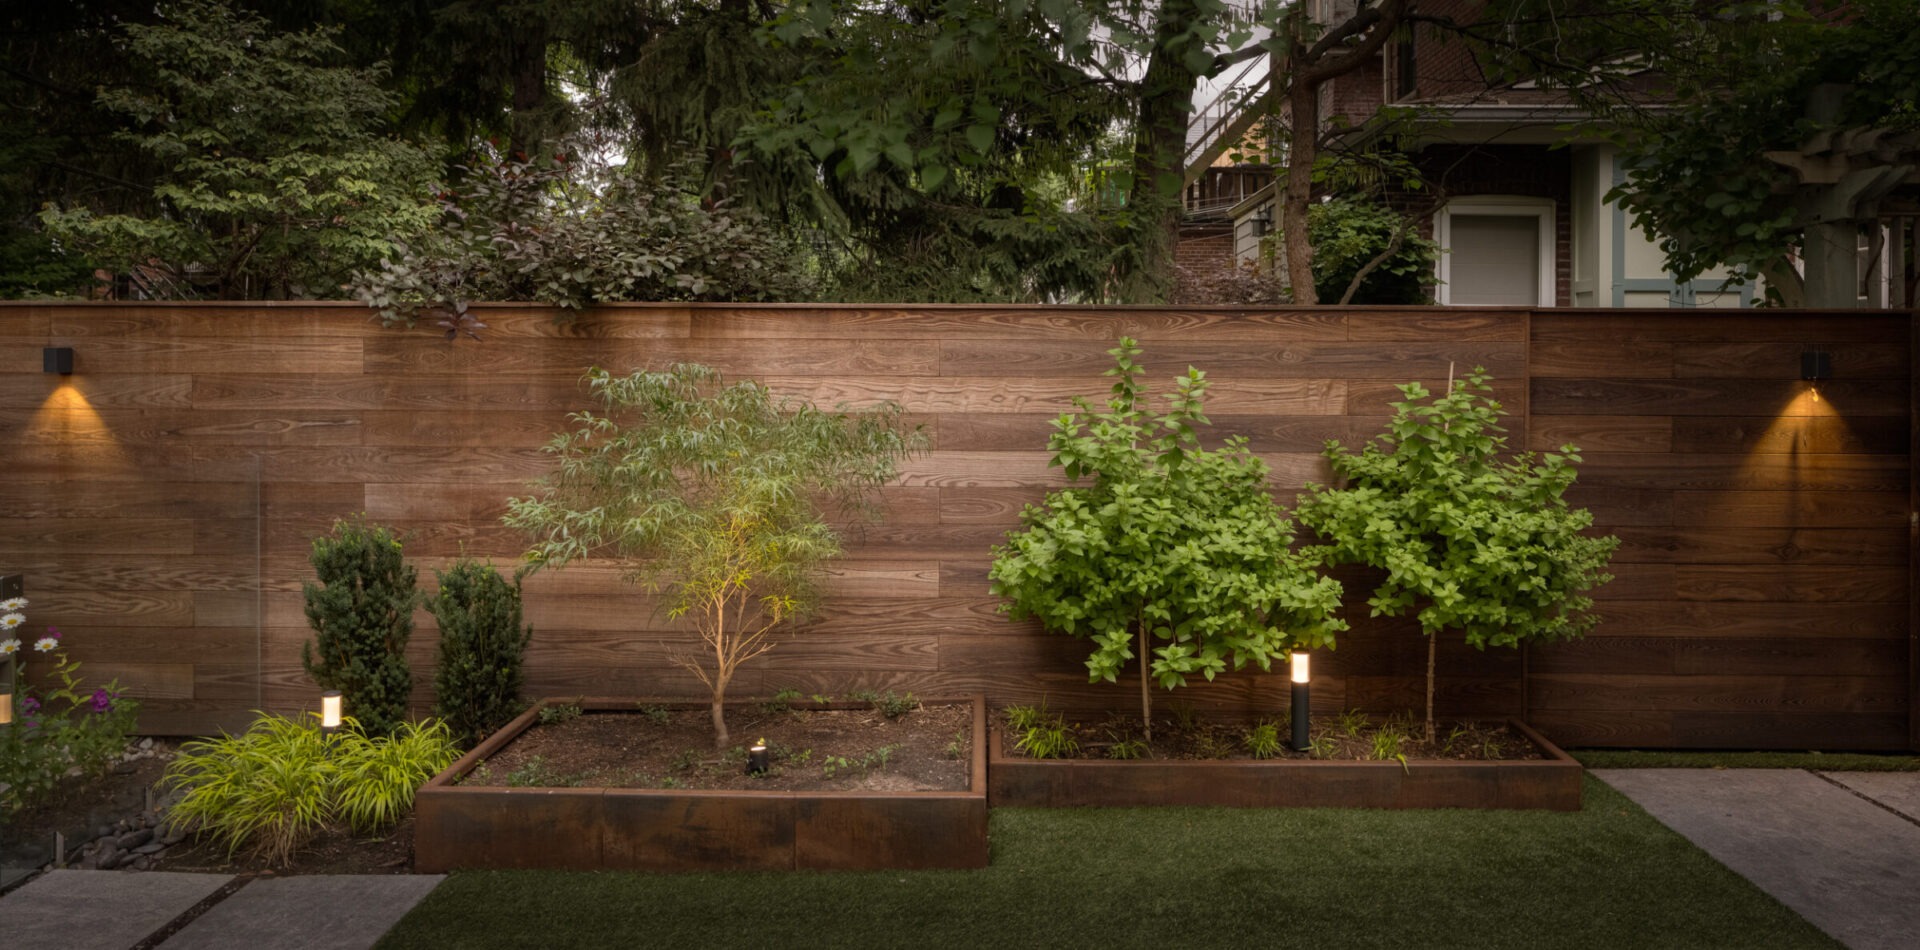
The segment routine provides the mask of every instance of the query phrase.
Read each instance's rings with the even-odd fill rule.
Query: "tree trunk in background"
[[[546,60],[549,35],[543,23],[514,39],[510,66],[512,79],[509,156],[519,160],[530,160],[544,138],[546,119],[543,113],[548,101]]]
[[[1133,161],[1134,180],[1127,200],[1137,216],[1135,224],[1139,274],[1156,297],[1163,296],[1169,284],[1181,215],[1180,193],[1185,181],[1184,153],[1195,85],[1201,74],[1190,68],[1186,55],[1191,40],[1186,36],[1197,15],[1194,0],[1170,0],[1162,5],[1155,26],[1155,43],[1140,89],[1140,101]]]

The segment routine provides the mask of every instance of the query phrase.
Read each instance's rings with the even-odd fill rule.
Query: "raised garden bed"
[[[967,787],[961,791],[807,790],[694,790],[674,788],[576,787],[511,787],[462,783],[480,763],[494,757],[538,723],[541,709],[557,703],[550,699],[527,711],[424,786],[416,798],[415,869],[430,874],[454,869],[715,870],[971,868],[987,864],[986,712],[983,697],[966,700],[928,700],[925,704],[964,703],[971,710]],[[586,713],[635,711],[634,700],[568,700]],[[867,704],[840,702],[796,705],[798,711],[865,708]]]
[[[1467,808],[1580,810],[1582,767],[1525,723],[1509,721],[1508,726],[1540,749],[1541,759],[1465,760],[1352,761],[1284,759],[1184,760],[1143,759],[1122,761],[1029,758],[1007,753],[998,723],[990,740],[989,801],[994,806],[1136,806],[1181,805],[1248,807]]]

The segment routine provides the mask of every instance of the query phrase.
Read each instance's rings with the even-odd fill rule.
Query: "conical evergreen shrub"
[[[316,642],[302,645],[303,667],[322,688],[341,691],[347,714],[355,717],[369,735],[390,735],[405,720],[412,682],[404,651],[412,630],[412,612],[418,600],[415,570],[405,564],[400,540],[386,527],[358,519],[336,521],[330,534],[313,539],[310,561],[320,581],[303,585],[306,618],[316,633]]]
[[[463,558],[447,572],[436,572],[440,591],[427,602],[440,627],[439,664],[435,679],[437,715],[448,723],[461,747],[469,747],[510,721],[522,708],[520,697],[523,658],[532,630],[522,625],[522,604],[519,577],[510,584],[490,565]]]

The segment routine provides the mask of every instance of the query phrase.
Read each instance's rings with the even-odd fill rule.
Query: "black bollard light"
[[[746,771],[750,775],[758,775],[767,773],[769,769],[769,754],[765,739],[761,739],[754,745],[749,748]]]
[[[1306,752],[1310,747],[1309,724],[1310,710],[1309,656],[1306,651],[1293,651],[1290,655],[1292,723],[1292,744],[1295,751]]]

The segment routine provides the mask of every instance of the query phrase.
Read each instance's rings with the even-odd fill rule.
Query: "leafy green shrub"
[[[1150,681],[1172,690],[1197,674],[1211,681],[1219,673],[1252,665],[1264,670],[1294,647],[1326,646],[1345,624],[1331,616],[1340,604],[1340,584],[1314,573],[1308,561],[1292,553],[1293,530],[1267,489],[1267,468],[1238,436],[1217,451],[1200,448],[1196,427],[1204,424],[1205,375],[1192,367],[1177,382],[1165,415],[1148,410],[1135,340],[1123,337],[1115,350],[1114,385],[1104,413],[1077,399],[1082,415],[1068,414],[1057,419],[1048,447],[1070,480],[1092,477],[1093,485],[1050,491],[1043,506],[1024,509],[1021,528],[993,550],[992,589],[1012,617],[1037,619],[1048,629],[1093,641],[1087,665],[1091,682],[1115,682],[1128,659],[1139,662],[1142,722],[1148,742],[1152,740]]]
[[[50,655],[52,667],[43,679],[53,683],[42,691],[25,685],[24,667],[10,679],[17,719],[11,727],[0,727],[0,783],[10,788],[0,802],[0,814],[43,802],[67,774],[103,775],[119,757],[134,726],[138,703],[121,695],[116,680],[90,689],[79,676],[80,663],[71,659],[61,646],[62,634],[52,627],[32,644],[34,653]],[[0,663],[10,667],[21,649],[21,639],[3,634],[24,631],[25,598],[12,598],[0,604],[0,610],[11,623],[0,634]]]
[[[637,169],[605,167],[577,157],[562,161],[484,162],[469,168],[457,186],[442,193],[441,227],[355,279],[354,295],[378,311],[387,326],[413,326],[421,315],[439,316],[450,337],[482,327],[466,317],[466,303],[477,300],[535,301],[558,306],[557,322],[571,322],[582,309],[603,302],[662,300],[799,300],[812,295],[804,246],[751,209],[702,198],[698,172],[688,163],[675,164],[656,176]]]
[[[320,686],[342,692],[345,709],[373,735],[391,734],[405,720],[412,682],[404,650],[412,630],[412,612],[417,601],[415,570],[404,562],[400,540],[387,528],[357,519],[336,521],[330,534],[313,539],[310,561],[321,583],[303,585],[306,618],[316,633],[316,643],[302,644],[302,665]]]
[[[510,585],[492,566],[463,558],[448,572],[437,572],[439,591],[427,603],[440,628],[439,663],[435,678],[436,715],[445,721],[459,743],[468,747],[508,723],[521,709],[522,663],[532,630],[522,625],[521,589],[517,580]]]
[[[1298,501],[1298,517],[1326,541],[1311,553],[1324,563],[1365,563],[1386,573],[1367,602],[1375,615],[1399,616],[1413,610],[1429,643],[1426,702],[1426,737],[1434,738],[1433,696],[1438,633],[1455,628],[1476,649],[1579,637],[1599,621],[1585,592],[1612,579],[1603,572],[1619,539],[1587,536],[1592,514],[1569,506],[1562,495],[1575,479],[1576,447],[1567,444],[1557,453],[1504,455],[1507,443],[1486,373],[1477,368],[1436,399],[1416,381],[1399,387],[1404,396],[1387,428],[1356,454],[1331,440],[1324,451],[1345,488],[1309,485]]]
[[[1339,302],[1362,269],[1380,258],[1362,280],[1349,303],[1356,304],[1421,304],[1431,302],[1424,286],[1433,281],[1439,246],[1419,235],[1416,221],[1377,201],[1338,197],[1311,205],[1308,216],[1309,239],[1313,249],[1312,268],[1317,295],[1322,302]]]
[[[1026,724],[1018,729],[1014,749],[1031,757],[1040,759],[1065,757],[1079,751],[1076,730],[1059,715],[1040,712],[1033,717],[1024,719]]]
[[[346,718],[342,731],[330,737],[308,722],[262,713],[245,734],[185,742],[161,780],[163,787],[185,789],[185,795],[168,814],[167,822],[210,835],[231,855],[245,848],[274,863],[285,865],[295,851],[320,831],[340,821],[362,831],[391,824],[409,810],[418,787],[454,760],[454,749],[444,724],[404,724],[392,738],[367,735],[356,720]]]

